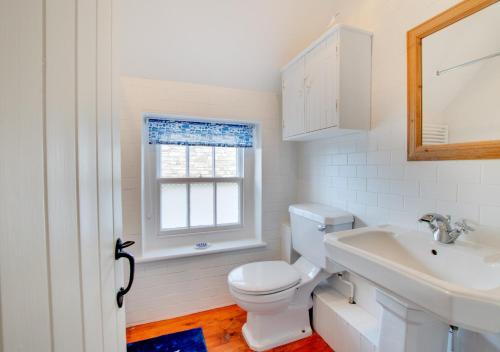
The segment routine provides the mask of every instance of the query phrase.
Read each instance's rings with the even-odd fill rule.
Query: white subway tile
[[[419,193],[419,185],[418,181],[410,180],[398,181],[400,180],[392,180],[394,181],[390,181],[390,193],[393,194],[403,195],[410,196],[417,196]]]
[[[458,191],[458,200],[461,202],[467,202],[479,204],[484,205],[500,205],[500,185],[469,184],[460,184]]]
[[[348,185],[349,189],[354,190],[361,191],[365,191],[367,186],[366,185],[367,183],[366,178],[349,178],[348,181]]]
[[[457,184],[453,183],[439,183],[431,181],[421,181],[420,186],[420,196],[424,198],[448,201],[455,201],[457,198]]]
[[[482,183],[489,184],[500,184],[500,161],[496,160],[495,161],[491,161],[485,162],[482,166]]]
[[[351,153],[349,154],[348,155],[348,164],[358,165],[362,165],[366,164],[366,153]]]
[[[404,207],[405,211],[414,213],[415,214],[422,214],[428,212],[436,212],[437,201],[433,199],[427,199],[408,196],[404,196]]]
[[[332,177],[331,180],[331,186],[335,188],[347,188],[348,184],[348,179],[345,177]]]
[[[432,180],[437,181],[437,168],[436,164],[432,164],[421,162],[413,162],[405,165],[405,179],[418,180]]]
[[[402,165],[390,165],[386,166],[378,166],[378,178],[395,179],[403,179],[404,177],[404,166]]]
[[[355,216],[355,217],[362,218],[366,216],[366,205],[353,202],[349,201],[348,203],[347,210]]]
[[[500,207],[488,206],[481,206],[480,209],[480,218],[479,220],[480,224],[485,226],[500,227]]]
[[[356,199],[356,192],[352,190],[337,188],[333,188],[332,190],[331,188],[331,199],[335,201],[351,201]]]
[[[455,219],[465,218],[466,219],[477,222],[479,221],[479,204],[460,202],[460,203],[452,201],[437,201],[436,212],[447,215],[451,215]]]
[[[359,165],[361,166],[357,166],[357,169],[356,176],[361,177],[377,177],[377,166],[371,165]]]
[[[400,210],[404,207],[403,197],[399,195],[383,194],[379,194],[378,197],[378,204],[380,207],[395,210]]]
[[[326,176],[338,176],[339,174],[339,166],[335,165],[327,165],[324,171]]]
[[[357,172],[356,166],[349,166],[343,165],[345,166],[339,166],[339,176],[351,177],[355,177]]]
[[[368,226],[374,226],[378,225],[387,224],[389,223],[390,215],[390,211],[391,210],[378,207],[367,206],[367,209],[366,222]]]
[[[438,166],[438,182],[445,183],[443,182],[468,183],[479,183],[481,178],[481,167],[479,163],[475,162],[465,162],[453,162],[443,163]]]
[[[388,193],[389,193],[390,189],[390,182],[389,180],[381,179],[369,179],[371,178],[367,179],[367,189],[369,192]]]
[[[412,229],[418,229],[418,216],[416,216],[413,212],[409,212],[403,211],[399,209],[393,209],[390,213],[390,217],[389,222],[394,225]]]
[[[390,164],[391,159],[391,155],[389,151],[377,151],[373,152],[368,152],[367,155],[367,164],[371,165],[375,165]]]
[[[407,159],[406,151],[404,150],[399,150],[395,151],[391,151],[391,164],[402,164],[406,163]]]
[[[331,156],[331,164],[334,165],[346,165],[347,163],[347,154],[335,154]]]
[[[377,193],[367,192],[358,191],[357,193],[357,197],[356,199],[358,203],[371,206],[376,206],[377,204],[378,199],[378,195]]]

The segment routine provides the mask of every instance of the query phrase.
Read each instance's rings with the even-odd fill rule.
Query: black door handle
[[[121,287],[116,296],[118,306],[120,309],[123,305],[123,298],[130,290],[134,279],[135,269],[135,261],[133,256],[128,253],[123,251],[123,249],[128,247],[134,244],[134,241],[130,241],[122,242],[121,239],[117,239],[115,249],[115,260],[119,260],[121,258],[126,258],[129,262],[130,267],[128,284],[126,288]]]

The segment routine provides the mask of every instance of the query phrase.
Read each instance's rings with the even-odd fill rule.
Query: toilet
[[[247,320],[242,329],[243,335],[249,347],[255,351],[263,351],[310,336],[312,332],[310,324],[309,310],[312,306],[312,300],[311,295],[315,287],[323,280],[331,275],[325,271],[326,265],[326,255],[323,240],[325,233],[352,229],[354,219],[352,215],[342,210],[332,207],[317,204],[308,203],[289,206],[292,237],[292,248],[300,254],[300,258],[291,265],[284,261],[264,261],[251,263],[240,266],[231,271],[228,276],[228,284],[230,293],[238,305],[247,312]]]

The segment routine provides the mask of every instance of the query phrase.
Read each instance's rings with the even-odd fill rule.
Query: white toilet
[[[340,209],[316,204],[297,204],[289,207],[291,221],[292,241],[293,249],[302,256],[292,265],[282,261],[266,261],[246,264],[232,270],[228,276],[229,291],[238,305],[247,312],[247,320],[242,329],[244,337],[250,348],[256,351],[264,351],[311,335],[309,310],[312,306],[312,292],[319,282],[330,276],[325,270],[326,257],[323,240],[325,233],[351,229],[354,220],[352,215]]]

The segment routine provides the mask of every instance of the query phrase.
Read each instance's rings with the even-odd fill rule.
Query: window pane
[[[162,145],[160,155],[160,177],[165,178],[186,177],[186,146],[168,145]]]
[[[161,229],[173,229],[187,227],[187,184],[161,184]]]
[[[238,149],[230,147],[215,147],[215,177],[238,177]]]
[[[212,183],[190,183],[190,223],[191,227],[200,226],[213,226],[214,224],[213,190],[214,184]]]
[[[213,170],[212,147],[198,146],[189,146],[189,169],[190,177],[213,177]]]
[[[235,224],[239,223],[240,213],[240,196],[239,183],[227,182],[222,182],[217,184],[217,225],[226,224]]]

